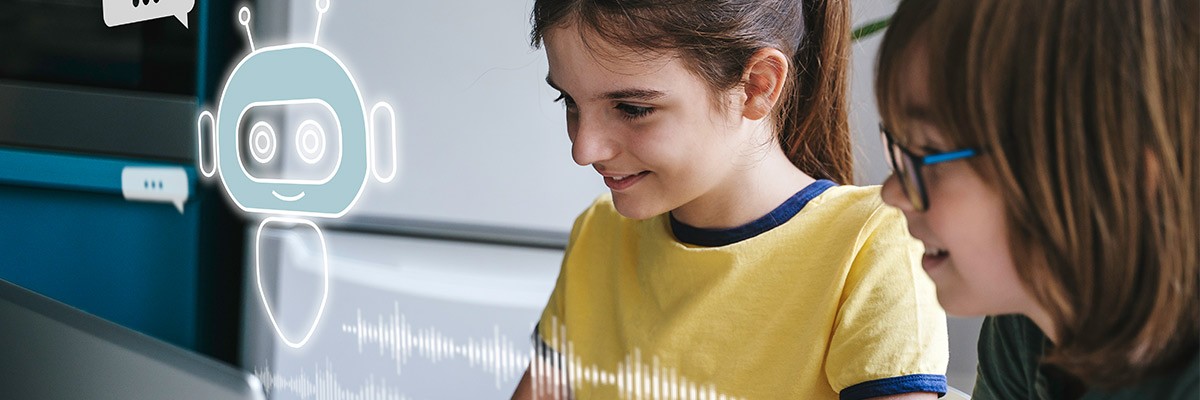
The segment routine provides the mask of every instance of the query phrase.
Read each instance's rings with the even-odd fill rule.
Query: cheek
[[[630,145],[636,147],[639,159],[654,169],[676,176],[677,180],[689,181],[695,177],[711,176],[715,170],[728,166],[738,147],[737,136],[731,129],[729,120],[711,105],[711,99],[702,83],[676,84],[681,93],[680,98],[697,99],[693,101],[673,101],[661,108],[645,125],[636,125],[628,138]]]
[[[973,282],[976,289],[985,289],[989,287],[1011,287],[1016,280],[1015,270],[1009,250],[1008,242],[1002,232],[988,230],[982,227],[976,227],[972,229],[959,229],[945,239],[945,245],[950,254],[951,259],[957,270],[965,280]]]
[[[696,127],[681,123],[677,120],[665,120],[634,130],[629,136],[630,151],[648,168],[662,175],[668,175],[675,181],[690,181],[692,176],[712,167],[721,156],[714,153],[714,148],[718,147],[707,132],[698,131]]]
[[[1006,222],[1002,204],[997,196],[964,196],[955,201],[945,201],[933,205],[926,218],[930,228],[949,252],[951,268],[931,273],[938,285],[939,299],[948,312],[958,315],[983,315],[1019,312],[1026,296],[1011,255]],[[985,187],[977,189],[986,193]]]
[[[964,207],[959,212],[949,213],[930,213],[927,219],[932,230],[952,256],[962,261],[970,261],[974,264],[991,265],[995,267],[1011,267],[1008,252],[1008,243],[1005,226],[1002,216],[977,207]],[[935,204],[934,209],[944,204]]]
[[[939,301],[948,313],[958,316],[977,316],[1019,313],[1024,311],[1023,304],[1028,303],[1027,295],[1007,254],[1003,252],[982,252],[973,254],[952,254],[947,271],[936,271],[942,273],[944,279],[935,279]]]

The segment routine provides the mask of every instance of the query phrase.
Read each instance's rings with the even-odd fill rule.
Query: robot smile
[[[274,196],[281,200],[291,202],[297,201],[305,196],[305,192],[303,191],[296,195],[292,196],[284,196],[273,190],[272,193]]]

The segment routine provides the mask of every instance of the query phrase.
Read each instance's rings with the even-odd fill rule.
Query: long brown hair
[[[1042,359],[1096,387],[1122,387],[1170,370],[1195,358],[1200,340],[1200,213],[1200,110],[1200,37],[1197,1],[1147,0],[998,0],[946,1],[912,0],[901,3],[881,48],[876,89],[884,119],[891,125],[904,124],[906,71],[916,53],[927,58],[932,118],[953,145],[982,148],[986,155],[968,162],[1004,196],[1012,255],[1023,283],[1054,320],[1058,343]]]
[[[767,47],[779,49],[792,61],[791,70],[795,71],[785,84],[785,97],[777,106],[775,121],[784,151],[798,168],[816,178],[825,178],[841,183],[851,183],[854,175],[846,108],[847,68],[849,56],[849,3],[843,0],[536,0],[532,14],[532,44],[539,47],[547,30],[567,23],[578,23],[581,29],[613,44],[648,53],[676,51],[690,70],[707,81],[713,92],[728,90],[739,84],[747,62],[756,51]]]

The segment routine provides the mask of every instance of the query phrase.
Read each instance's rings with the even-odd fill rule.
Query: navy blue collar
[[[683,243],[700,246],[711,247],[723,246],[739,242],[759,235],[781,225],[789,220],[798,213],[814,198],[818,196],[828,189],[837,185],[831,181],[822,179],[816,181],[802,189],[766,215],[744,225],[727,229],[709,229],[693,227],[677,220],[669,214],[671,229],[676,239]]]

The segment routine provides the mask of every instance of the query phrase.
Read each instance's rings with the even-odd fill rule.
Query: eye
[[[277,136],[272,126],[264,121],[259,121],[252,126],[251,131],[248,137],[252,157],[258,162],[265,164],[270,162],[273,158],[276,152],[277,144]]]
[[[569,112],[573,112],[577,106],[572,98],[568,96],[564,93],[560,92],[559,96],[553,102],[562,102],[568,111]]]
[[[653,107],[644,107],[632,105],[624,103],[619,103],[614,108],[622,112],[622,117],[628,120],[631,120],[643,117],[655,111]]]
[[[296,145],[297,151],[303,161],[309,164],[314,164],[321,160],[325,152],[326,144],[326,136],[324,130],[320,124],[313,120],[306,120],[299,125],[296,134]]]
[[[927,145],[923,145],[918,147],[918,155],[924,157],[933,154],[937,154],[945,152],[944,150]]]

